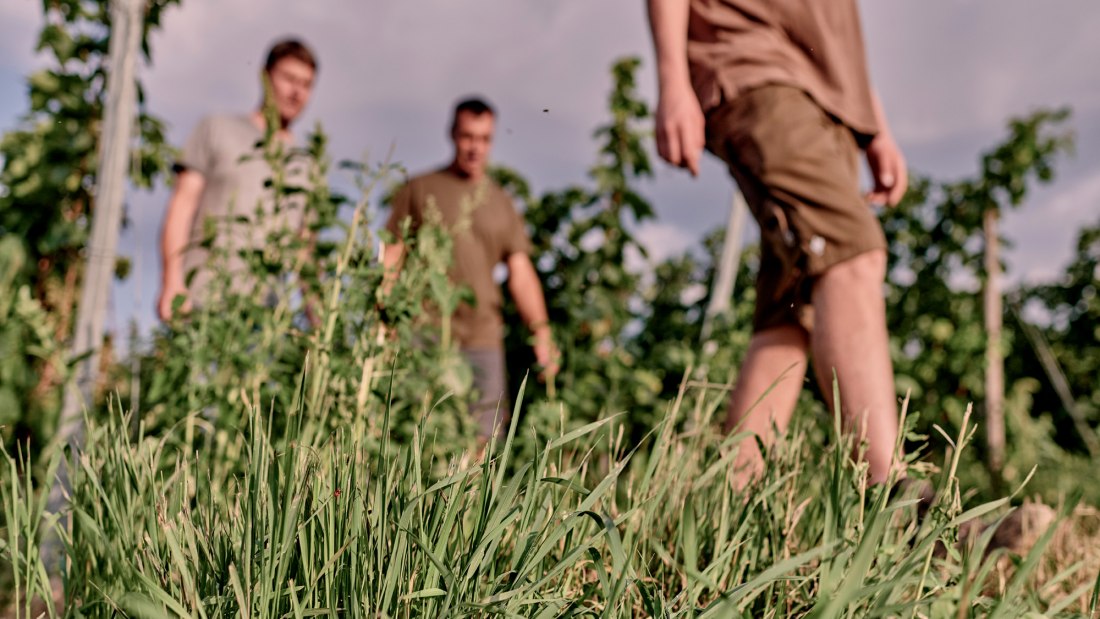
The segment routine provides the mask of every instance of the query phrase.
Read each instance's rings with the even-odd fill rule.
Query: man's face
[[[309,100],[313,86],[315,75],[315,70],[303,61],[291,57],[287,57],[278,61],[270,71],[269,76],[272,89],[273,103],[284,127],[288,126],[301,114]]]
[[[475,114],[471,112],[458,112],[455,122],[452,137],[455,147],[455,164],[461,172],[468,176],[479,177],[483,175],[488,165],[494,132],[494,116],[490,113]]]

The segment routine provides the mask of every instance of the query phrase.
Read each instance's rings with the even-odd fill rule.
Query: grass
[[[428,300],[443,308],[456,297],[445,283],[440,232],[422,228],[393,298],[407,306],[391,312],[392,340],[377,336],[382,321],[373,295],[341,292],[377,290],[382,275],[373,255],[364,199],[357,203],[341,243],[334,243],[314,293],[321,302],[321,329],[298,330],[288,297],[273,309],[253,298],[226,299],[229,310],[198,312],[188,323],[167,332],[140,379],[127,411],[119,400],[88,418],[84,450],[41,464],[22,451],[2,454],[0,560],[10,568],[10,616],[247,618],[520,616],[525,617],[1022,617],[1032,615],[1096,617],[1100,602],[1097,553],[1085,550],[1100,527],[1079,510],[1071,525],[1037,529],[1030,550],[1015,555],[997,547],[994,528],[966,537],[969,523],[1008,517],[1010,497],[976,504],[960,480],[960,463],[975,432],[968,414],[938,465],[929,464],[908,420],[908,477],[932,480],[937,498],[920,518],[917,497],[868,486],[836,419],[805,413],[770,452],[766,473],[748,488],[737,490],[730,466],[745,435],[722,436],[711,421],[728,399],[724,386],[684,381],[665,413],[639,441],[637,415],[608,416],[583,426],[559,400],[515,410],[507,434],[478,457],[461,437],[461,404],[430,400],[445,382],[447,356],[418,345],[413,312]],[[68,474],[68,507],[60,514],[47,514],[44,494],[60,471]],[[63,607],[51,605],[49,538],[60,539]],[[1067,500],[1059,516],[1065,521],[1075,502]]]
[[[387,617],[511,616],[688,617],[1020,617],[1035,613],[1064,616],[1096,616],[1100,583],[1082,560],[1052,575],[1045,551],[1057,533],[1051,526],[1024,557],[1011,557],[1002,550],[989,551],[993,529],[959,546],[960,526],[1006,512],[1008,500],[966,506],[955,468],[974,431],[968,422],[938,472],[914,464],[910,475],[933,477],[938,496],[925,518],[917,519],[917,499],[863,486],[863,469],[846,456],[851,447],[834,435],[828,445],[812,439],[803,423],[772,450],[767,474],[744,492],[735,490],[729,466],[742,435],[723,437],[711,430],[710,419],[724,403],[724,391],[684,386],[662,421],[641,444],[625,445],[615,417],[551,438],[527,435],[516,415],[507,435],[479,460],[456,449],[437,457],[440,437],[416,432],[410,445],[388,441],[388,414],[379,409],[381,433],[355,426],[333,432],[308,405],[304,379],[293,411],[264,410],[251,398],[249,424],[233,435],[205,435],[200,415],[159,436],[129,435],[130,420],[117,409],[107,423],[89,422],[88,442],[72,470],[69,524],[45,512],[44,499],[24,474],[26,460],[8,455],[2,492],[6,528],[0,547],[15,569],[16,617],[28,617],[32,600],[51,590],[37,542],[46,529],[59,530],[65,547],[64,584],[69,616],[304,618],[308,616]],[[267,432],[275,416],[291,414],[284,436]],[[535,443],[534,459],[514,461],[520,442]],[[63,616],[59,608],[45,608],[46,616]]]

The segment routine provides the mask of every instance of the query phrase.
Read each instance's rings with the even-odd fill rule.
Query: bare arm
[[[521,317],[534,336],[533,346],[537,362],[544,368],[547,375],[552,376],[558,372],[558,353],[554,344],[548,321],[548,317],[543,290],[536,271],[528,255],[518,251],[508,256],[507,263],[509,271],[508,286]]]
[[[183,252],[187,245],[199,202],[205,183],[203,176],[196,172],[185,170],[179,173],[168,207],[161,234],[162,282],[157,308],[160,319],[166,321],[171,317],[173,300],[178,295],[186,296],[187,292],[184,280],[183,263]]]
[[[405,250],[404,243],[399,241],[384,246],[382,261],[384,270],[382,286],[383,293],[388,295],[394,284],[401,270],[404,258]]]
[[[648,0],[648,11],[651,31],[656,53],[659,85],[659,99],[656,116],[656,137],[659,155],[673,165],[687,168],[693,175],[697,175],[699,163],[705,142],[705,122],[698,100],[694,94],[688,69],[687,44],[689,9],[689,0]]]
[[[904,195],[908,186],[907,163],[892,134],[879,98],[877,92],[872,92],[873,111],[879,132],[868,146],[866,154],[875,187],[867,194],[867,200],[873,204],[896,205]]]

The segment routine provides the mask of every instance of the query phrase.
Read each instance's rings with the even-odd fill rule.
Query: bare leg
[[[846,430],[860,432],[868,444],[866,458],[869,464],[870,483],[885,482],[893,462],[893,452],[898,433],[897,405],[885,318],[885,303],[882,291],[886,265],[885,251],[878,250],[861,254],[831,267],[815,280],[813,289],[814,325],[812,344],[817,377],[827,401],[831,403],[834,370],[837,377],[844,421]]]
[[[732,395],[724,431],[751,431],[762,439],[766,446],[774,440],[773,424],[783,431],[789,424],[806,373],[809,336],[801,326],[789,325],[768,329],[753,335],[735,388]],[[755,441],[745,440],[740,443],[735,469],[737,487],[743,487],[763,469],[763,458]]]

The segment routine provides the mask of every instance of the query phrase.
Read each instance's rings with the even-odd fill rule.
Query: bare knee
[[[877,286],[885,279],[887,259],[885,250],[880,249],[862,253],[828,268],[823,274],[818,277],[818,284],[825,283],[847,286],[865,284],[869,284]]]

